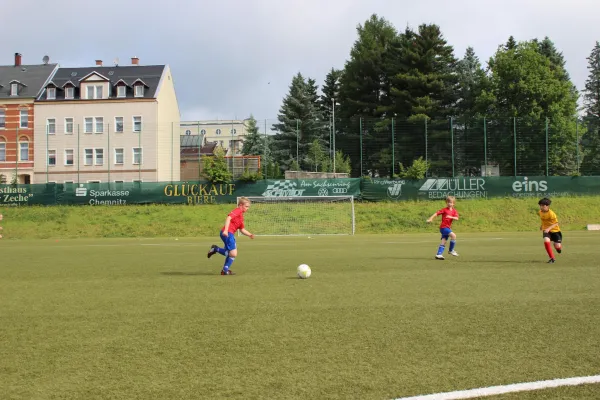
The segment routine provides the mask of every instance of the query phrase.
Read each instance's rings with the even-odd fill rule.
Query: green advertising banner
[[[600,177],[471,177],[449,178],[433,178],[418,180],[363,179],[361,187],[361,199],[372,201],[390,200],[394,201],[411,200],[438,200],[450,195],[454,196],[458,199],[470,199],[500,197],[530,197],[534,198],[543,197],[555,197],[581,195],[600,195]]]
[[[190,205],[235,203],[238,196],[282,197],[299,196],[360,196],[361,179],[348,179],[264,180],[252,183],[238,181],[226,184],[213,184],[209,182],[113,183],[63,184],[5,185],[0,185],[0,206],[21,205],[116,205],[160,203],[165,204],[186,204]]]

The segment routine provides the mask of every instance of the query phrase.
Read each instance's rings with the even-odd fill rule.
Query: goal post
[[[287,196],[275,197],[245,196],[252,202],[249,210],[244,216],[245,224],[251,232],[258,236],[280,236],[331,235],[354,235],[355,227],[354,196]]]

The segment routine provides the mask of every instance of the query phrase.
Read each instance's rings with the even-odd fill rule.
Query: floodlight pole
[[[335,99],[336,98],[332,98],[332,128],[333,146],[332,144],[333,152],[333,167],[334,179],[335,177],[335,171],[336,173],[335,164],[336,155],[335,148]]]

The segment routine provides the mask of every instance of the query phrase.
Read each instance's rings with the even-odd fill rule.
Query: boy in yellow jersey
[[[550,258],[549,263],[555,263],[555,260],[551,243],[554,242],[554,247],[559,254],[562,250],[562,236],[556,214],[549,208],[551,200],[547,198],[543,198],[538,203],[540,208],[539,215],[541,220],[541,224],[540,228],[543,232],[544,246]]]

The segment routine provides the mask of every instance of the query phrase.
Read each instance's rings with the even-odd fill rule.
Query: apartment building
[[[59,183],[151,182],[180,181],[180,113],[171,71],[168,65],[140,65],[138,57],[131,57],[131,64],[104,66],[102,60],[96,60],[95,66],[81,68],[59,67],[44,86],[35,103],[34,127],[36,139],[34,146],[35,163],[34,168],[34,183],[54,182]]]

